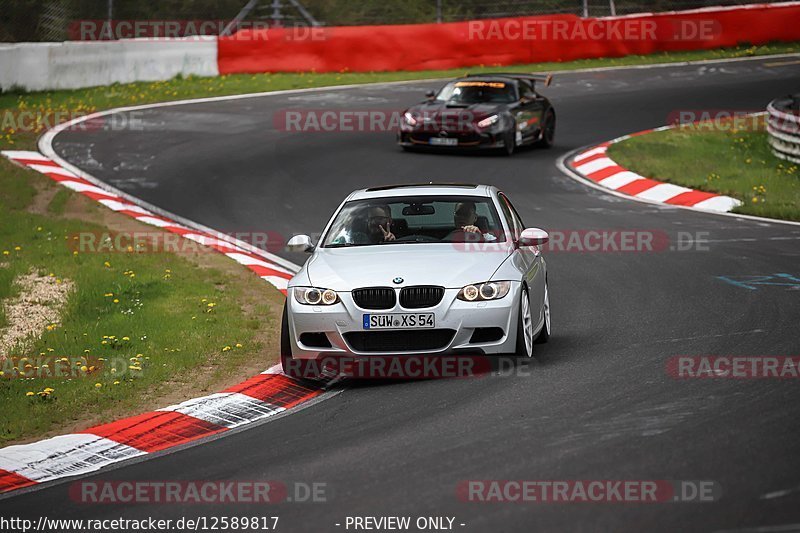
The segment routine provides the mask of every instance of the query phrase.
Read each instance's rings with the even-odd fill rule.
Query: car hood
[[[488,251],[470,251],[458,248],[457,244],[403,244],[325,249],[319,249],[306,265],[309,280],[314,286],[341,291],[348,291],[359,287],[382,286],[394,286],[393,280],[398,277],[403,278],[402,286],[419,285],[436,285],[448,288],[460,288],[467,284],[489,280],[510,253],[510,245],[498,244]]]
[[[416,105],[410,108],[408,112],[423,118],[423,125],[454,127],[455,125],[463,123],[472,123],[483,119],[508,109],[509,104],[493,104],[487,103],[473,104],[465,106],[450,106],[443,102],[433,102]]]

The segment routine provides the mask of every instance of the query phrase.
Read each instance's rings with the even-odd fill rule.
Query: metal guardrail
[[[769,103],[767,107],[768,115],[767,123],[768,141],[775,156],[796,163],[800,163],[800,94],[776,99]]]

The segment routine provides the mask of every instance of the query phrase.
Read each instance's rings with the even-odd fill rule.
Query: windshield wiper
[[[345,242],[341,243],[333,243],[326,246],[324,247],[327,248],[336,248],[345,247],[358,246],[362,246],[365,244],[360,244]]]

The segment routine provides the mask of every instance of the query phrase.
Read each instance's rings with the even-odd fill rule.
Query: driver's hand
[[[388,229],[384,229],[383,225],[379,226],[383,234],[384,240],[385,241],[394,241],[396,238],[394,234]],[[389,226],[387,223],[387,228],[389,228]]]
[[[462,226],[462,230],[467,233],[480,233],[480,229],[477,226],[473,225]]]

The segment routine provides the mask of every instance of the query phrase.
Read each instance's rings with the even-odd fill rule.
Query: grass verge
[[[20,292],[13,279],[31,272],[74,283],[58,321],[0,355],[0,445],[22,442],[89,426],[213,392],[248,378],[276,361],[282,295],[241,266],[218,253],[198,247],[179,253],[92,252],[79,250],[76,241],[80,232],[123,234],[160,231],[113,212],[83,196],[64,189],[46,177],[3,161],[0,171],[0,304],[13,302]]]
[[[734,210],[738,213],[780,219],[800,221],[800,172],[797,165],[775,157],[769,149],[763,118],[747,120],[747,128],[741,129],[730,123],[712,123],[689,125],[639,136],[611,145],[607,154],[622,166],[644,176],[700,190],[728,195],[742,201],[743,205]]]

